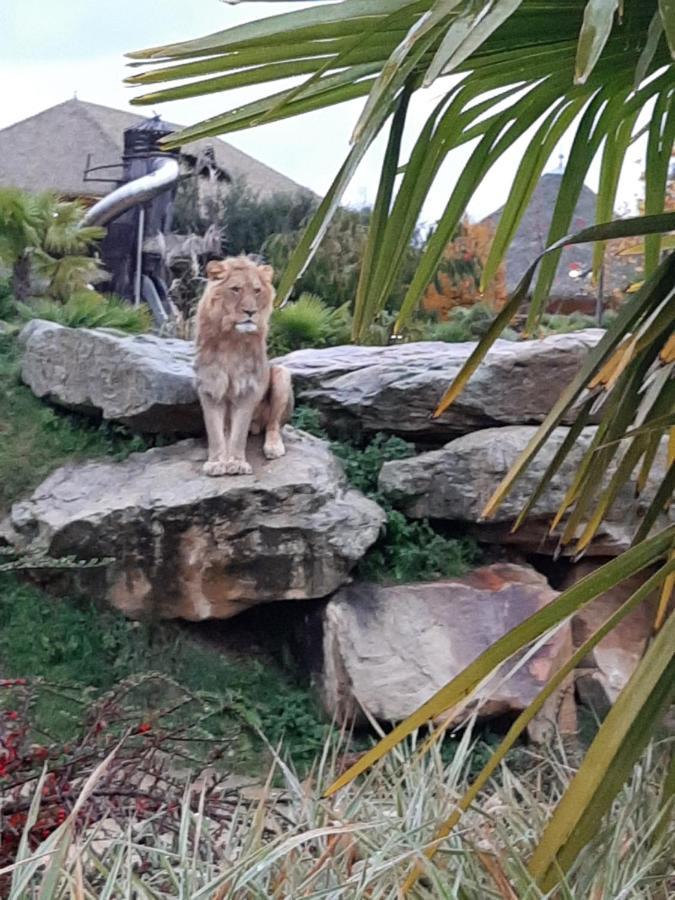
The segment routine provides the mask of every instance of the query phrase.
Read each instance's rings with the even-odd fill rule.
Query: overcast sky
[[[77,95],[80,99],[124,109],[129,107],[129,98],[139,91],[122,84],[127,70],[123,54],[129,50],[202,36],[245,20],[300,7],[298,3],[243,3],[234,7],[218,0],[0,0],[0,128]],[[226,136],[228,141],[320,194],[326,190],[348,150],[348,138],[363,101],[357,101],[284,122],[276,123]],[[227,94],[162,104],[156,108],[166,120],[188,125],[257,96],[256,89],[242,89]],[[504,203],[518,160],[518,147],[491,172],[468,208],[472,218],[480,218]],[[377,174],[382,148],[380,142],[361,166],[345,199],[352,204],[372,202],[377,186]],[[423,214],[428,222],[440,216],[448,191],[467,158],[468,150],[464,147],[450,156]],[[619,204],[634,209],[645,148],[637,145],[631,149],[619,190]],[[411,115],[421,123],[444,89],[438,83],[423,93]],[[567,149],[564,143],[553,155],[547,169],[556,169],[559,152]],[[598,166],[588,182],[593,188]]]

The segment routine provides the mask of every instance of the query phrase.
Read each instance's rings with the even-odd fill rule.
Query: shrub
[[[309,347],[318,348],[348,342],[349,338],[348,314],[346,309],[329,309],[318,296],[305,293],[296,300],[275,311],[272,316],[268,341],[268,351],[270,356],[282,355],[293,350]]]
[[[0,278],[0,320],[8,320],[14,318],[16,311],[16,307],[15,300],[12,293],[10,280],[6,278]]]
[[[324,440],[328,440],[328,436],[321,423],[321,416],[318,410],[312,407],[305,405],[297,405],[294,411],[292,421],[292,425],[296,428],[303,430],[316,437]]]
[[[598,327],[595,317],[578,312],[574,312],[570,314],[543,314],[538,332],[543,336],[550,334],[559,334],[568,333],[589,328],[594,328]],[[610,311],[603,315],[603,327],[606,327],[612,320],[615,314]]]
[[[462,576],[480,562],[481,554],[476,542],[469,538],[447,538],[436,532],[426,520],[410,521],[399,511],[389,509],[383,534],[357,566],[358,577],[364,580],[386,583],[399,583],[436,580],[440,578]]]
[[[132,334],[137,334],[149,331],[151,327],[151,315],[146,305],[134,306],[113,295],[104,296],[94,291],[81,291],[74,294],[63,304],[45,299],[19,305],[19,312],[24,319],[40,318],[73,328],[87,328],[104,327],[117,329]]]
[[[375,435],[362,449],[345,442],[332,442],[331,447],[336,456],[342,461],[347,477],[353,486],[368,496],[382,502],[382,498],[378,497],[378,477],[383,464],[391,460],[408,458],[414,455],[414,449],[413,445],[395,436],[388,436],[380,433]]]
[[[473,539],[448,537],[436,532],[426,520],[408,521],[403,514],[391,508],[389,502],[378,493],[378,477],[384,462],[414,456],[413,445],[395,436],[389,436],[379,433],[361,447],[345,441],[331,441],[331,449],[342,462],[347,478],[354,487],[381,505],[387,513],[387,521],[383,533],[357,566],[357,577],[369,581],[398,583],[460,576],[480,562],[481,555],[478,545]],[[328,436],[321,423],[320,413],[311,407],[300,405],[294,411],[293,425],[327,441]]]
[[[75,740],[89,726],[87,721],[93,703],[107,703],[108,692],[120,693],[113,704],[122,723],[125,715],[138,722],[162,706],[172,706],[172,692],[200,698],[212,709],[182,707],[180,724],[197,727],[210,749],[238,723],[246,723],[247,734],[236,741],[237,759],[231,764],[240,771],[258,766],[263,748],[255,730],[260,729],[276,744],[283,739],[298,766],[310,765],[326,738],[327,728],[309,691],[268,661],[240,659],[197,641],[178,624],[131,622],[112,609],[94,603],[64,599],[49,599],[33,586],[19,583],[12,573],[0,573],[0,661],[3,677],[27,679],[33,687],[27,723],[33,734],[40,732],[47,743]],[[142,677],[149,685],[126,697],[120,687]],[[0,717],[8,702],[7,691],[0,690]]]
[[[253,254],[261,253],[264,244],[271,235],[298,231],[316,206],[317,201],[313,195],[303,191],[294,193],[278,192],[261,198],[243,177],[235,177],[230,184],[224,184],[215,195],[200,198],[196,178],[181,178],[174,207],[173,226],[177,232],[204,235],[213,224],[220,228],[222,235],[222,253],[226,255]]]
[[[324,236],[312,259],[302,274],[298,277],[295,288],[296,293],[309,292],[319,294],[331,307],[338,307],[348,304],[351,308],[356,295],[365,243],[371,212],[369,208],[353,209],[339,208],[329,223]],[[305,223],[297,230],[285,230],[272,235],[263,246],[262,252],[270,261],[278,273],[282,272],[303,236]],[[401,273],[393,288],[387,304],[393,309],[398,308],[414,273],[421,254],[422,242],[420,234],[416,233],[404,252],[404,260]]]
[[[478,303],[468,307],[458,307],[451,312],[447,321],[439,323],[431,327],[428,334],[430,340],[449,342],[477,341],[486,333],[495,316],[494,311],[484,304]],[[516,340],[518,336],[512,329],[507,329],[500,335],[503,340]]]

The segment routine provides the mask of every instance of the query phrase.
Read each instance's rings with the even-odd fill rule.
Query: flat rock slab
[[[491,425],[540,422],[603,333],[595,329],[526,342],[498,341],[455,404],[437,421],[429,418],[444,392],[476,345],[420,342],[388,347],[343,346],[318,350],[299,350],[276,360],[290,368],[297,400],[319,407],[329,430],[387,431],[414,439],[439,441]],[[104,329],[72,329],[36,319],[25,326],[21,336],[24,348],[21,377],[36,394],[64,407],[119,421],[139,431],[190,434],[202,433],[203,425],[193,380],[193,343],[147,335],[132,337]]]
[[[308,610],[306,620],[321,615],[322,656],[314,662],[314,679],[327,712],[343,723],[359,717],[363,710],[378,720],[395,722],[405,719],[500,637],[558,596],[543,576],[528,566],[496,564],[475,570],[466,577],[430,583],[384,586],[356,583],[339,591],[319,613]],[[528,705],[571,650],[571,626],[565,625],[506,681],[499,674],[479,690],[480,716],[518,712]],[[553,718],[559,703],[553,702],[547,713]]]
[[[41,320],[32,320],[22,330],[20,340],[23,346],[21,377],[36,395],[66,408],[120,422],[138,431],[153,433],[201,434],[204,429],[201,411],[194,384],[193,363],[194,350],[192,342],[149,335],[131,336],[109,329],[70,328]]]
[[[297,350],[277,360],[291,370],[297,398],[320,409],[328,428],[347,430],[356,428],[368,432],[386,431],[413,439],[438,441],[496,424],[523,424],[541,422],[564,389],[577,373],[588,352],[605,332],[592,329],[522,343],[498,340],[454,404],[437,420],[431,420],[431,415],[449,385],[475,348],[475,343],[420,342],[388,347],[368,347],[346,346],[316,350]]]
[[[450,520],[476,526],[474,533],[486,542],[515,544],[530,552],[553,552],[557,545],[556,539],[547,539],[548,525],[559,507],[584,452],[589,446],[595,432],[594,425],[583,429],[567,458],[537,502],[531,514],[521,528],[512,535],[511,526],[531,496],[568,431],[566,427],[557,428],[528,469],[517,481],[489,522],[481,522],[482,511],[493,493],[536,431],[536,426],[508,426],[477,431],[449,442],[442,448],[409,458],[385,463],[379,477],[379,489],[394,505],[410,517]],[[615,555],[628,548],[640,520],[667,470],[667,448],[665,440],[658,452],[648,483],[641,496],[636,499],[633,485],[629,482],[622,488],[587,552],[591,555]],[[665,513],[655,528],[665,527],[668,517]],[[608,479],[614,470],[611,466],[606,474]]]
[[[250,476],[209,478],[200,471],[207,452],[201,443],[191,440],[129,456],[124,462],[99,461],[59,468],[28,499],[13,506],[8,528],[11,543],[32,553],[44,553],[53,557],[74,556],[80,560],[113,558],[103,570],[84,569],[76,576],[89,592],[99,590],[112,604],[130,616],[190,619],[227,618],[255,604],[282,599],[301,600],[326,596],[348,581],[350,571],[378,536],[385,515],[379,506],[348,486],[342,470],[325,443],[301,432],[286,429],[287,456],[271,462],[263,459],[258,438],[250,440],[249,457],[255,472]]]

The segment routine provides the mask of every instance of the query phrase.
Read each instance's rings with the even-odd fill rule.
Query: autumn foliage
[[[432,283],[426,288],[421,307],[427,312],[435,313],[440,321],[445,321],[452,310],[458,307],[470,307],[477,303],[484,303],[496,311],[502,307],[507,295],[504,265],[500,266],[496,276],[484,292],[480,292],[480,280],[494,234],[494,227],[488,222],[470,223],[466,218],[461,224],[455,237],[446,247],[443,260]]]

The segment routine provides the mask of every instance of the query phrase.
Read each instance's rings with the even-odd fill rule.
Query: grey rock
[[[429,417],[446,389],[476,345],[472,343],[455,344],[424,342],[388,347],[344,347],[296,351],[276,360],[290,368],[297,400],[318,406],[330,430],[386,431],[421,440],[439,441],[489,425],[538,422],[543,418],[603,332],[590,330],[525,342],[498,341],[454,405],[436,421]],[[122,422],[140,431],[201,434],[203,426],[192,374],[193,343],[147,335],[132,337],[104,329],[72,329],[35,319],[23,329],[22,378],[37,395],[65,407]]]
[[[41,320],[33,320],[24,327],[19,338],[23,346],[21,377],[36,395],[63,407],[117,421],[142,432],[196,434],[203,432],[203,420],[194,384],[193,367],[193,346],[191,342],[148,335],[130,336],[111,329],[70,328]]]
[[[548,525],[561,503],[583,453],[588,447],[595,432],[594,425],[583,429],[567,458],[539,499],[525,523],[512,535],[511,526],[531,496],[568,431],[566,427],[556,428],[528,469],[515,484],[489,522],[481,522],[482,511],[495,490],[536,431],[535,426],[508,426],[477,431],[453,440],[440,449],[409,458],[385,463],[380,473],[379,486],[383,494],[398,508],[413,518],[445,519],[475,526],[474,533],[485,542],[514,544],[527,551],[550,553],[557,547],[557,540],[547,538]],[[592,555],[615,555],[626,549],[667,468],[667,449],[664,442],[657,455],[647,486],[640,497],[636,499],[633,484],[627,483],[621,490],[588,551]],[[655,527],[662,527],[668,522],[665,513]],[[614,467],[610,465],[605,478],[611,477]]]
[[[366,432],[387,431],[414,439],[437,441],[497,424],[523,424],[540,422],[578,371],[587,354],[604,332],[591,328],[585,331],[522,342],[498,341],[452,406],[438,419],[432,420],[431,415],[445,391],[475,348],[475,343],[420,342],[388,347],[365,347],[347,346],[317,350],[298,350],[278,359],[292,372],[296,398],[320,409],[328,426],[334,429],[360,429]]]
[[[399,721],[410,715],[500,637],[557,596],[544,577],[528,566],[496,564],[475,570],[465,577],[431,583],[384,586],[356,583],[339,591],[322,610],[322,658],[315,663],[314,679],[326,711],[340,722],[348,722],[365,711],[377,720]],[[477,700],[481,717],[519,711],[529,704],[571,649],[571,628],[566,624],[505,680],[514,664],[502,670],[479,690]],[[555,720],[560,703],[560,695],[546,708],[545,716]],[[466,710],[454,710],[450,721],[457,722],[466,715]],[[305,618],[318,615],[310,610]]]
[[[102,461],[65,465],[48,477],[30,498],[14,505],[4,535],[11,534],[11,543],[33,555],[73,556],[80,560],[111,559],[106,567],[70,573],[78,589],[106,599],[129,616],[190,619],[227,618],[255,604],[282,599],[301,600],[326,596],[348,581],[350,571],[378,536],[385,515],[379,506],[350,487],[326,443],[288,428],[285,436],[287,456],[271,462],[263,458],[258,438],[251,439],[248,455],[255,472],[250,476],[208,478],[200,472],[207,450],[194,439],[132,455],[123,462]]]

